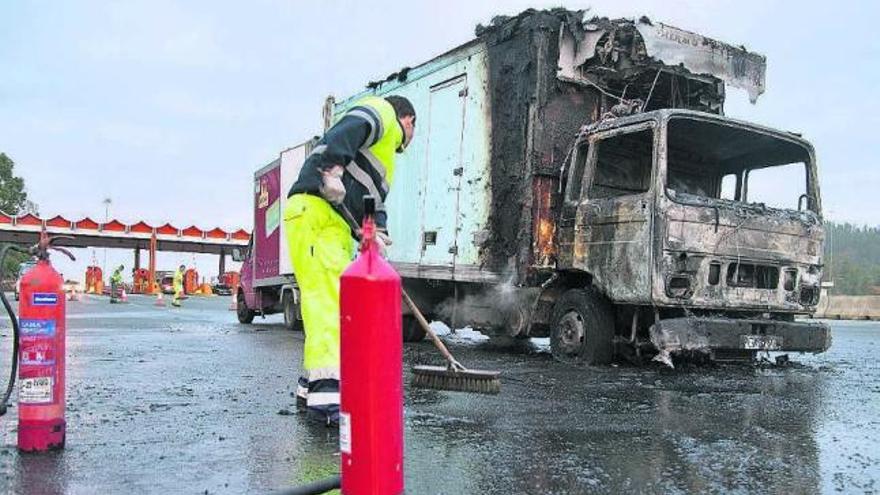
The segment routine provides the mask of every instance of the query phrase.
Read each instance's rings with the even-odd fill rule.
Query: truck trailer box
[[[284,313],[286,326],[299,329],[301,322],[296,285],[286,240],[286,229],[282,216],[287,194],[295,181],[307,154],[311,152],[315,140],[310,140],[281,152],[277,158],[254,173],[253,186],[253,234],[245,253],[239,253],[235,257],[242,261],[238,302],[239,320],[250,322],[256,314]]]

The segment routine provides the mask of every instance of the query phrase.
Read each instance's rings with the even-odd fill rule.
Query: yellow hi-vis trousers
[[[172,284],[174,295],[172,301],[172,305],[176,307],[181,306],[181,299],[184,293],[183,278],[175,274]]]
[[[283,216],[290,256],[301,299],[301,312],[305,331],[304,366],[309,372],[309,381],[327,378],[339,379],[340,353],[340,318],[339,295],[341,274],[352,260],[354,253],[354,246],[349,227],[339,214],[323,198],[305,194],[296,194],[287,199]]]

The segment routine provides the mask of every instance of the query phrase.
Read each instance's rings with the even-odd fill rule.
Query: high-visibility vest
[[[378,141],[362,151],[369,159],[371,154],[376,158],[383,169],[379,174],[384,176],[386,182],[383,186],[387,195],[387,189],[393,182],[395,165],[394,160],[397,149],[403,144],[404,134],[393,106],[384,98],[373,96],[363,98],[356,103],[355,107],[362,106],[371,108],[378,114],[381,128],[376,131],[380,136]],[[376,163],[371,158],[371,163],[378,168]],[[368,138],[368,143],[373,140]]]

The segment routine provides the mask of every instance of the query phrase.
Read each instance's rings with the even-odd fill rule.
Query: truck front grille
[[[730,287],[753,288],[774,290],[778,287],[779,281],[779,268],[773,266],[739,263],[729,263],[727,271],[726,285]]]

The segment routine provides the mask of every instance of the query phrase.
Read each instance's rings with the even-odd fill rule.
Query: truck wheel
[[[614,322],[612,308],[608,301],[594,290],[588,289],[572,289],[565,292],[555,305],[551,335],[551,349],[553,357],[560,362],[569,363],[583,363],[589,365],[600,365],[609,364],[613,357],[613,348]]]
[[[252,323],[255,315],[254,311],[248,308],[246,304],[245,298],[243,292],[239,292],[237,299],[237,316],[240,323],[244,324],[248,324]]]
[[[418,342],[424,339],[426,333],[417,320],[414,315],[403,315],[402,325],[403,341],[406,342]]]
[[[295,302],[292,291],[285,291],[282,300],[285,328],[295,331],[303,331],[303,323],[300,317],[300,306]]]

